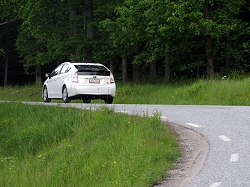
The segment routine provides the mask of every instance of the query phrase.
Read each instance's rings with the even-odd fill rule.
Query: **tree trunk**
[[[210,36],[207,37],[206,48],[207,64],[207,69],[208,79],[212,80],[213,78],[214,80],[214,64],[212,50],[212,37]]]
[[[227,70],[230,69],[231,59],[231,55],[229,50],[228,51],[227,49],[226,56],[226,68]],[[228,49],[232,48],[231,47],[231,40],[229,39],[227,39],[227,45]]]
[[[132,64],[133,68],[133,81],[139,81],[140,77],[140,65],[138,64]],[[137,56],[139,53],[139,47],[135,45],[132,47],[132,48],[134,56]]]
[[[164,61],[165,65],[165,69],[164,80],[168,82],[170,79],[170,59],[168,53],[165,57]]]
[[[133,64],[133,79],[134,81],[138,81],[140,78],[140,68],[138,64]]]
[[[75,24],[74,24],[68,33],[69,33],[69,37],[71,41],[72,39],[77,33],[77,28]],[[79,60],[83,57],[79,57],[79,54],[77,50],[75,48],[74,52],[71,53],[71,57],[70,60],[73,61]],[[69,17],[70,23],[73,24],[73,21],[77,15],[77,14],[76,10],[71,10]]]
[[[125,82],[127,81],[127,59],[126,58],[122,58],[122,81]]]
[[[5,88],[8,84],[8,70],[9,58],[8,54],[6,54],[5,59],[5,68],[4,81],[4,86]]]
[[[92,0],[84,0],[84,9],[85,23],[85,27],[87,38],[91,40],[92,42],[94,39],[94,33],[93,29],[89,27],[89,24],[93,22],[94,18],[93,17],[92,8],[93,4],[92,6]],[[93,58],[92,47],[91,45],[87,50],[87,55],[86,60],[89,62],[93,62]]]
[[[151,63],[150,66],[150,80],[151,82],[155,82],[156,76],[156,62],[155,61]]]
[[[114,72],[114,62],[111,58],[110,60],[110,70],[113,74]]]
[[[57,61],[57,66],[61,65],[60,64],[60,59],[58,57],[57,59],[56,63]]]
[[[214,64],[212,50],[212,37],[209,30],[207,29],[206,28],[205,34],[207,38],[206,39],[206,50],[207,66],[207,73],[208,79],[214,79]],[[205,18],[208,20],[210,20],[209,9],[209,1],[207,0],[205,0],[204,9],[205,7]]]
[[[200,73],[200,68],[197,64],[196,71],[198,80],[201,76]]]
[[[36,84],[37,86],[41,86],[42,85],[41,72],[41,65],[37,65],[36,68]]]

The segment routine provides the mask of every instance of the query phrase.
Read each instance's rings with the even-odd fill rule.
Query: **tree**
[[[203,7],[204,16],[201,17],[201,15],[197,13],[199,19],[191,19],[192,21],[192,29],[196,34],[203,35],[206,41],[206,45],[207,71],[207,77],[210,79],[214,79],[214,61],[216,54],[216,52],[220,50],[220,46],[215,42],[219,42],[219,39],[225,36],[230,37],[230,33],[234,33],[241,24],[241,21],[237,19],[240,9],[244,4],[244,0],[237,1],[223,0],[218,1],[214,0],[204,0],[204,9]],[[197,7],[197,10],[200,11],[202,7]],[[195,3],[190,7],[195,7]]]
[[[115,20],[117,16],[115,12],[116,12],[117,5],[116,0],[111,1],[111,0],[98,0],[94,1],[94,8],[93,12],[94,20],[92,24],[91,22],[91,25],[96,32],[95,33],[95,37],[93,43],[93,57],[95,62],[97,62],[104,63],[108,61],[112,61],[113,63],[112,57],[113,59],[117,55],[116,51],[116,47],[113,44],[113,39],[112,32],[116,29],[114,24],[113,23]]]
[[[125,82],[127,79],[127,70],[128,64],[127,58],[131,55],[133,54],[133,47],[138,45],[137,44],[137,40],[138,41],[136,37],[134,37],[135,31],[134,33],[134,28],[132,28],[130,24],[133,24],[128,12],[130,11],[126,4],[120,3],[118,3],[114,8],[113,12],[115,12],[115,15],[109,17],[99,22],[100,24],[99,29],[103,32],[104,32],[108,39],[109,40],[107,44],[108,44],[107,49],[104,53],[108,54],[106,55],[120,56],[122,60],[121,66],[122,68],[122,80]]]
[[[113,70],[121,73],[123,81],[133,76],[134,80],[138,80],[139,70],[147,70],[153,81],[155,75],[163,77],[167,81],[179,75],[186,78],[205,76],[210,79],[214,78],[216,73],[237,70],[247,71],[250,67],[247,63],[250,59],[249,50],[250,43],[249,24],[249,3],[245,0],[234,1],[226,0],[191,0],[187,1],[177,0],[97,0],[93,1],[87,0],[67,0],[59,1],[53,0],[49,1],[45,0],[9,0],[4,2],[6,6],[0,8],[3,22],[8,22],[14,19],[22,20],[17,41],[17,46],[26,68],[36,69],[38,83],[40,75],[39,67],[54,61],[66,60],[79,61],[85,60],[110,64]],[[8,54],[4,46],[0,46],[4,51],[4,55]],[[8,33],[5,27],[3,32]],[[2,43],[6,38],[1,38]],[[128,70],[133,69],[133,73]]]
[[[0,27],[1,33],[0,38],[1,36],[1,43],[2,45],[0,47],[0,56],[4,56],[4,82],[4,86],[7,86],[8,84],[8,77],[9,57],[13,52],[14,50],[13,48],[15,40],[14,36],[15,37],[17,33],[17,23],[15,17],[15,11],[16,2],[14,1],[3,1],[2,3],[1,1],[0,11],[1,23]]]
[[[87,25],[91,21],[89,8],[91,1],[84,1],[84,4],[81,0],[67,1],[61,1],[59,2],[54,0],[50,1],[42,0],[35,1],[29,0],[22,2],[19,12],[20,17],[23,21],[17,42],[17,46],[24,60],[24,66],[28,68],[36,65],[37,74],[36,78],[39,79],[40,75],[39,67],[42,65],[47,64],[57,59],[70,59],[74,61],[82,61],[82,59],[92,59],[92,55],[89,56],[92,42],[88,41],[93,39],[93,33]],[[39,84],[40,80],[35,81]]]
[[[4,58],[4,87],[8,85],[8,79],[9,65],[10,61],[14,58],[12,58],[15,54],[15,41],[17,34],[17,28],[19,23],[17,22],[12,22],[10,23],[5,25],[0,28],[0,32],[1,32],[0,36],[1,40],[1,54],[0,56],[3,56]]]
[[[94,20],[93,15],[93,5],[92,0],[84,0],[84,15],[85,21],[84,19],[86,29],[86,33],[87,39],[88,39],[90,44],[88,48],[87,49],[87,61],[93,62],[93,54],[92,49],[93,51],[92,43],[94,39],[94,31],[91,27],[91,22],[92,24]]]

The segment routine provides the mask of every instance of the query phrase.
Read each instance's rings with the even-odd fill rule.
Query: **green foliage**
[[[1,47],[0,49],[0,56],[3,56],[5,53],[3,49]]]
[[[93,43],[93,58],[94,58],[96,62],[100,62],[102,63],[108,60],[117,55],[116,51],[116,47],[113,45],[113,41],[112,38],[114,37],[111,33],[115,30],[115,26],[112,22],[112,20],[114,20],[116,16],[116,9],[115,11],[116,5],[116,1],[109,1],[95,1],[94,3],[94,7],[93,14],[95,17],[95,19],[92,25],[98,32],[95,33],[95,38],[96,38]]]
[[[18,10],[19,0],[1,0],[0,5],[1,5],[0,8],[1,11],[0,12],[1,21],[8,21],[13,19],[17,19]]]
[[[83,32],[85,27],[83,14],[79,14],[79,12],[83,12],[83,6],[80,1],[49,1],[44,0],[34,1],[29,0],[25,2],[20,2],[22,5],[19,12],[20,13],[20,17],[23,21],[17,41],[17,46],[24,60],[25,66],[28,67],[41,64],[42,65],[47,64],[57,59],[61,59],[66,58],[79,61],[86,55],[86,50],[90,45],[85,33]]]
[[[105,107],[95,111],[74,109],[62,107],[28,105],[19,103],[0,103],[0,111],[3,116],[0,120],[0,135],[1,139],[0,156],[0,184],[4,186],[26,186],[30,184],[34,186],[121,186],[151,186],[161,180],[165,175],[166,170],[172,168],[172,164],[180,155],[175,133],[159,120],[159,114],[157,114],[149,120],[147,116],[128,116],[124,114],[117,113]]]
[[[201,1],[191,0],[187,1],[177,0],[110,0],[98,0],[92,1],[72,0],[52,1],[42,0],[33,1],[11,0],[1,2],[0,12],[2,21],[17,19],[21,23],[17,39],[12,38],[16,45],[26,69],[33,66],[48,64],[57,60],[63,60],[81,61],[85,59],[93,59],[97,62],[105,63],[111,59],[119,57],[128,60],[129,64],[138,64],[143,68],[147,68],[149,64],[156,61],[161,63],[167,55],[170,60],[171,79],[176,75],[185,75],[182,77],[204,76],[208,73],[207,58],[209,53],[216,73],[222,73],[226,69],[232,71],[242,69],[249,73],[249,48],[250,34],[249,17],[250,13],[248,1],[242,0],[235,1],[229,0],[207,0]],[[86,14],[87,2],[91,2],[91,9],[93,16],[93,22]],[[90,39],[88,35],[88,29],[94,30],[94,40]],[[211,49],[207,50],[207,38],[211,38],[212,42]],[[6,33],[10,33],[6,26],[0,26]],[[116,62],[116,67],[121,67],[120,58]],[[1,35],[0,41],[5,41],[6,35]],[[6,45],[2,44],[1,48],[5,50]],[[159,75],[165,71],[157,70]],[[14,26],[10,25],[11,28],[16,29]],[[121,69],[117,68],[118,74]],[[132,76],[132,71],[128,73]],[[159,69],[163,67],[159,65]]]
[[[17,34],[18,22],[17,24],[16,15],[16,10],[17,2],[13,0],[7,1],[3,0],[5,1],[1,1],[0,6],[0,52],[0,57],[3,56],[7,55],[12,56],[14,53],[15,55],[15,38]]]

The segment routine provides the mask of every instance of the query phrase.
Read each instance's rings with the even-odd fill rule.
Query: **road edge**
[[[208,155],[209,151],[209,144],[207,140],[200,134],[191,129],[185,127],[174,123],[167,122],[167,125],[173,130],[177,133],[181,151],[182,151],[182,157],[180,157],[174,165],[175,169],[168,171],[168,177],[167,177],[158,184],[153,187],[182,187],[185,185],[197,175],[201,170],[204,165]]]

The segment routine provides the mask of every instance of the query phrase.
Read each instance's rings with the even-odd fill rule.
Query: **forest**
[[[218,78],[227,77],[249,76],[250,68],[250,0],[120,0],[0,0],[0,87],[16,84],[33,83],[40,86],[44,78],[44,74],[51,71],[60,63],[65,61],[84,62],[95,62],[105,64],[114,74],[116,79],[123,82],[130,81],[149,81],[153,83],[159,81],[164,81],[205,78],[211,80]]]

